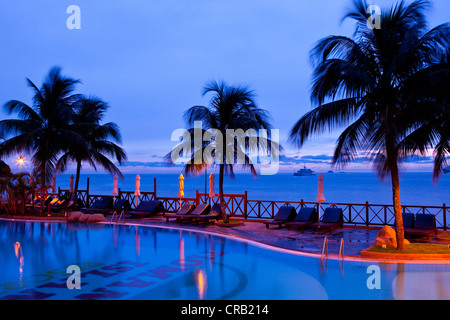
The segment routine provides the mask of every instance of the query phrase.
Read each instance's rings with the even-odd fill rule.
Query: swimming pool
[[[255,244],[205,233],[134,225],[89,224],[0,220],[0,299],[139,299],[162,300],[192,299],[217,300],[228,299],[241,300],[342,299],[450,299],[450,264],[431,265],[423,264],[386,263],[347,260],[343,262],[331,259],[323,261],[317,257],[274,250]],[[80,289],[68,289],[68,282],[73,284],[74,274],[66,272],[69,266],[79,267],[81,280]]]

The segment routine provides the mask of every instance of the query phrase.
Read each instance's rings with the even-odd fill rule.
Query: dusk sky
[[[118,1],[92,0],[0,0],[0,105],[13,98],[31,104],[32,91],[26,84],[26,77],[39,86],[52,66],[61,66],[64,74],[82,80],[76,92],[97,96],[109,103],[111,107],[104,121],[115,121],[121,129],[123,140],[122,146],[127,152],[130,164],[120,168],[125,173],[144,173],[162,169],[158,165],[175,144],[170,138],[174,129],[186,127],[182,115],[190,106],[207,105],[209,99],[201,96],[203,86],[210,80],[223,80],[229,84],[245,84],[255,90],[257,104],[271,113],[273,127],[280,130],[281,143],[285,149],[282,171],[291,172],[304,164],[318,171],[331,169],[329,163],[338,131],[313,139],[300,150],[287,143],[286,139],[294,123],[312,107],[309,99],[312,68],[309,59],[310,50],[318,40],[329,35],[352,35],[355,26],[351,20],[340,22],[351,2],[347,0],[124,0]],[[434,6],[428,15],[429,27],[450,21],[450,0],[433,0]],[[65,11],[71,5],[78,5],[81,11],[81,29],[70,30],[65,23],[71,15]],[[431,170],[431,157],[410,164],[411,170]],[[373,170],[363,161],[349,166],[349,170]],[[371,3],[384,7],[395,1],[378,0]],[[1,118],[16,117],[7,115],[2,108],[0,112]]]

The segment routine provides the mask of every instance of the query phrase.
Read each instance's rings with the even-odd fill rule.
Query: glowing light
[[[22,248],[20,242],[15,242],[14,245],[14,250],[16,258],[20,259],[19,260],[19,276],[21,285],[22,287],[23,270],[24,262],[24,258],[22,252]]]
[[[25,160],[24,159],[22,155],[21,155],[18,160],[18,161],[20,165],[20,173],[22,173],[22,167]]]
[[[199,295],[199,299],[201,299],[201,300],[205,298],[205,296],[207,288],[207,278],[205,274],[202,269],[199,269],[196,273],[195,277],[197,290]]]
[[[19,258],[19,254],[21,254],[22,250],[21,251],[21,246],[20,242],[15,242],[14,245],[14,249],[16,258]]]

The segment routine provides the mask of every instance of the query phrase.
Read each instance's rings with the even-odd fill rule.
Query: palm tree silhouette
[[[74,114],[73,112],[72,123],[69,128],[80,135],[83,139],[85,143],[81,145],[76,144],[69,147],[62,155],[59,159],[56,165],[57,170],[61,172],[65,171],[69,162],[73,160],[76,164],[76,174],[74,190],[74,197],[77,197],[80,174],[83,162],[88,162],[96,171],[98,164],[113,175],[116,174],[123,179],[123,176],[120,170],[109,158],[115,158],[120,164],[127,159],[126,151],[115,143],[121,143],[121,136],[119,127],[113,122],[102,124],[100,123],[109,105],[100,99],[95,97],[82,97],[73,104]]]
[[[229,175],[234,179],[234,165],[238,164],[250,170],[253,175],[258,176],[253,161],[249,156],[249,152],[255,152],[260,149],[255,140],[247,139],[240,141],[227,130],[234,131],[240,129],[246,132],[250,129],[258,130],[263,129],[267,130],[271,129],[268,112],[257,107],[252,90],[244,86],[230,86],[223,82],[211,81],[203,88],[202,96],[212,94],[209,107],[201,106],[194,106],[185,111],[184,118],[187,125],[191,127],[188,131],[190,136],[194,138],[195,121],[201,121],[202,125],[201,131],[203,137],[206,131],[212,129],[217,130],[222,138],[220,141],[214,137],[196,146],[194,139],[191,139],[191,156],[184,168],[184,172],[188,175],[201,173],[206,165],[215,165],[219,167],[219,196],[223,221],[228,223],[223,188],[224,176]],[[266,151],[274,154],[281,147],[267,136],[267,143],[268,147]],[[169,153],[165,159],[173,163],[173,154]],[[206,160],[203,155],[212,156]],[[196,160],[197,155],[201,157],[200,161]],[[175,158],[182,157],[177,154]]]
[[[418,152],[424,154],[430,146],[438,144],[436,150],[435,176],[445,161],[444,155],[449,152],[448,137],[448,129],[443,128],[444,121],[448,124],[449,115],[448,102],[449,64],[444,55],[448,54],[450,38],[449,25],[443,24],[428,31],[425,14],[431,3],[425,0],[416,0],[409,4],[402,0],[381,13],[379,28],[372,28],[368,22],[372,15],[367,12],[369,5],[363,0],[354,0],[353,7],[343,19],[350,18],[356,20],[356,28],[353,38],[341,36],[330,36],[320,40],[311,52],[311,60],[314,67],[311,98],[312,102],[318,106],[306,114],[295,124],[290,133],[290,141],[301,147],[311,134],[334,129],[339,126],[348,125],[338,138],[334,152],[333,164],[344,166],[361,154],[366,154],[375,166],[381,178],[390,175],[392,187],[398,250],[404,250],[404,235],[399,182],[399,164],[408,157]]]
[[[36,170],[39,174],[41,187],[46,186],[51,180],[59,153],[69,144],[82,146],[84,142],[80,135],[70,129],[73,113],[72,104],[80,97],[73,92],[79,81],[62,75],[60,67],[54,67],[50,71],[40,89],[28,78],[27,83],[34,93],[33,98],[33,105],[29,106],[23,102],[16,100],[11,100],[3,106],[10,114],[14,112],[18,114],[19,119],[8,119],[0,121],[0,135],[8,138],[0,144],[0,157],[24,151],[32,154],[32,161]]]

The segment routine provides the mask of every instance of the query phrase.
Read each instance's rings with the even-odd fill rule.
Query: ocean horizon
[[[243,194],[247,191],[248,199],[255,200],[298,201],[315,202],[318,191],[318,175],[297,177],[290,173],[281,173],[274,175],[261,175],[255,178],[250,173],[237,173],[233,181],[229,176],[224,179],[224,194]],[[390,179],[381,180],[375,172],[337,172],[335,173],[323,173],[325,202],[332,203],[349,203],[362,204],[367,201],[371,204],[392,204],[392,192]],[[448,198],[450,187],[450,175],[442,175],[437,184],[433,184],[431,172],[406,172],[401,175],[400,182],[400,193],[402,205],[419,206],[441,206],[445,203],[449,203]],[[176,197],[178,190],[178,181],[179,173],[157,173],[153,174],[140,174],[141,192],[154,190],[154,177],[157,181],[157,195],[161,197]],[[87,178],[89,178],[89,193],[95,195],[112,195],[113,183],[113,178],[110,174],[96,173],[92,174],[80,174],[79,190],[86,190]],[[205,177],[203,173],[198,176],[185,176],[184,185],[185,197],[190,198],[195,197],[197,189],[200,193],[205,192]],[[118,186],[122,191],[134,191],[136,174],[124,174],[124,180],[119,179]],[[56,180],[56,186],[64,190],[69,188],[71,174],[60,174]],[[215,193],[218,194],[218,174],[215,173]],[[209,192],[209,178],[207,180],[207,192]]]

